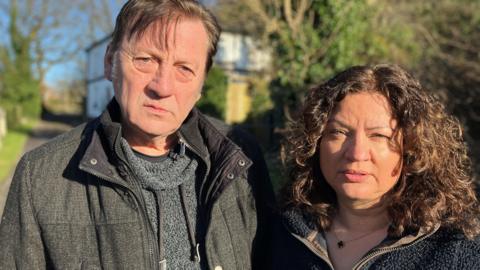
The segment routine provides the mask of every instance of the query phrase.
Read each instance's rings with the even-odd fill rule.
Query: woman
[[[477,237],[480,232],[480,212],[470,173],[470,164],[460,125],[455,118],[446,114],[442,105],[431,96],[422,90],[420,84],[407,73],[397,66],[380,65],[373,67],[352,67],[309,92],[298,122],[292,126],[288,142],[292,179],[282,191],[283,211],[275,239],[273,269],[478,269],[480,265],[480,245]]]

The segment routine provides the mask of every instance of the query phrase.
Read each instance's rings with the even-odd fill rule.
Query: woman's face
[[[397,122],[392,118],[390,106],[387,100],[383,95],[373,92],[361,92],[347,95],[337,106],[330,117],[321,139],[320,146],[320,168],[326,180],[335,191],[340,204],[354,205],[359,208],[367,208],[375,205],[380,201],[382,196],[390,190],[398,180],[401,170],[402,162],[399,141],[399,136],[393,137]]]

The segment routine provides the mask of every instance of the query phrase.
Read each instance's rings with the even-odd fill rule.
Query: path
[[[79,123],[78,117],[65,116],[57,115],[49,115],[41,119],[33,131],[31,135],[24,146],[23,153],[27,152],[41,145],[56,136],[70,129],[75,125]],[[0,217],[2,216],[3,210],[13,174],[14,169],[12,169],[12,175],[2,182],[0,182]]]

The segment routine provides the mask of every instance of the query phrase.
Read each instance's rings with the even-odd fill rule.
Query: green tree
[[[209,72],[204,84],[202,92],[202,96],[198,103],[197,102],[197,107],[203,112],[214,117],[221,119],[225,119],[225,113],[227,92],[228,84],[228,77],[220,67],[213,66]]]
[[[413,25],[417,31],[418,38],[422,41],[424,53],[417,71],[427,88],[444,98],[448,110],[454,113],[463,123],[465,127],[465,136],[469,143],[471,155],[475,161],[474,165],[477,175],[480,175],[480,12],[480,2],[473,0],[440,0],[436,1],[428,0],[412,4],[416,8],[412,11],[417,17],[417,23]]]
[[[2,84],[0,95],[0,102],[7,112],[8,123],[10,127],[14,126],[19,123],[23,116],[37,118],[41,110],[40,87],[38,80],[35,77],[32,70],[33,64],[31,53],[32,44],[33,40],[31,35],[24,35],[20,30],[17,20],[17,6],[13,3],[10,9],[10,23],[8,31],[10,43],[8,47],[6,46],[0,47],[0,57],[1,61],[0,68],[0,77]]]
[[[264,46],[272,49],[273,57],[273,78],[270,89],[277,108],[282,107],[287,112],[292,108],[296,108],[310,85],[323,81],[337,72],[353,65],[390,61],[400,63],[409,63],[417,48],[412,41],[414,37],[413,31],[386,16],[389,7],[380,1],[370,0],[298,0],[268,1],[242,0],[262,23],[264,27],[260,39],[264,41]]]
[[[74,0],[68,1],[46,0],[9,0],[0,2],[0,17],[4,18],[0,23],[0,28],[5,37],[0,40],[0,72],[1,80],[0,90],[7,96],[11,93],[18,94],[18,99],[23,99],[23,91],[14,91],[12,88],[37,90],[42,97],[46,88],[46,75],[54,66],[69,64],[67,69],[71,74],[72,80],[76,79],[76,70],[80,70],[85,66],[84,55],[84,49],[95,41],[106,36],[113,30],[113,23],[112,14],[125,1],[119,0]],[[3,103],[9,103],[3,106],[14,107],[17,115],[26,113],[36,115],[37,106],[26,106],[6,101],[4,96]],[[36,94],[28,98],[35,104],[37,98]],[[32,77],[34,81],[26,78]]]

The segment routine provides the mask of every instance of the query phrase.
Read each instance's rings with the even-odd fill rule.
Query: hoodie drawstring
[[[181,202],[185,218],[188,231],[191,248],[191,260],[196,262],[200,262],[199,243],[196,243],[195,238],[195,234],[194,234],[192,221],[188,213],[186,204],[185,199],[186,195],[185,190],[182,183],[179,187]]]

